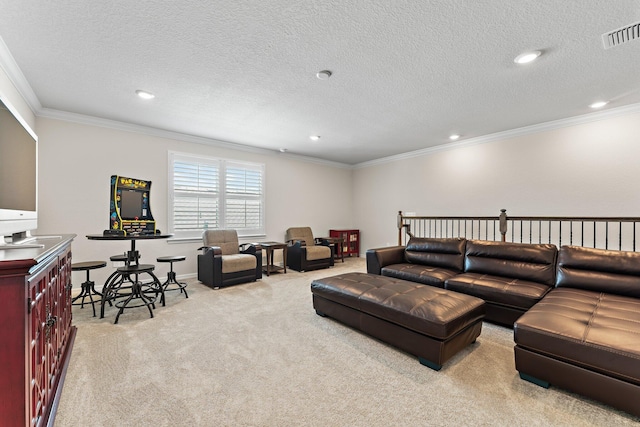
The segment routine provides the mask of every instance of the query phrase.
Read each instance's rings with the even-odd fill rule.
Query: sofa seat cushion
[[[257,265],[257,260],[255,256],[247,254],[237,254],[233,255],[222,255],[222,274],[233,273],[238,272],[246,270],[256,269]]]
[[[557,288],[548,293],[542,300],[517,320],[514,326],[514,339],[518,346],[613,377],[640,385],[640,299],[573,288]]]
[[[526,310],[542,299],[545,294],[551,289],[549,286],[539,283],[524,280],[478,273],[463,273],[445,281],[445,289],[472,295],[476,297],[481,298],[487,302],[516,308]]]
[[[448,279],[460,273],[456,271],[448,269],[424,265],[407,263],[401,263],[399,264],[393,264],[382,268],[380,273],[384,276],[393,277],[400,279],[407,280],[441,288],[444,288],[444,282]]]
[[[316,280],[311,283],[312,292],[326,299],[388,321],[406,328],[440,340],[447,339],[484,317],[484,300],[433,287],[388,277],[355,272]]]
[[[307,261],[319,260],[324,259],[331,258],[331,249],[327,246],[323,246],[318,245],[314,246],[306,246],[306,257]]]

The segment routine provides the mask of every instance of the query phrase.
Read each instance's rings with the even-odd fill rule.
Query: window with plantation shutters
[[[264,164],[244,163],[213,158],[201,157],[169,152],[169,213],[170,231],[177,238],[200,238],[205,229],[236,229],[239,236],[247,236],[264,235]]]
[[[250,165],[227,162],[225,166],[225,215],[227,228],[250,230],[253,234],[262,228],[264,212],[262,199],[263,191],[263,168],[258,165]]]

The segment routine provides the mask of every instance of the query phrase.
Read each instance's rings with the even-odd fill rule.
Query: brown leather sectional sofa
[[[551,384],[595,399],[640,417],[640,253],[613,251],[576,247],[562,246],[559,252],[556,285],[545,297],[515,322],[514,329],[516,367],[521,377],[544,387]]]
[[[640,416],[640,253],[562,246],[558,252],[554,245],[534,245],[459,239],[435,239],[413,238],[405,246],[367,250],[367,269],[369,273],[401,278],[479,297],[486,301],[486,320],[514,327],[515,365],[522,378],[544,387],[554,385],[606,403],[636,416]]]
[[[447,289],[481,298],[486,302],[485,320],[509,326],[518,318],[542,298],[554,286],[557,251],[556,246],[547,244],[522,244],[452,238],[444,239],[412,238],[407,245],[368,250],[366,254],[368,273],[398,278]]]

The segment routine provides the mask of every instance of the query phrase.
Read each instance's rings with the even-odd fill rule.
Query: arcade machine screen
[[[146,216],[143,211],[143,193],[139,191],[133,190],[125,190],[121,192],[120,209],[120,214],[122,219],[133,220],[142,218]]]

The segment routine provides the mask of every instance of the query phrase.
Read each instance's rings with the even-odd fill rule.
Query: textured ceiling
[[[640,40],[605,50],[600,35],[640,20],[640,1],[634,0],[488,0],[481,1],[446,0],[308,0],[233,1],[205,0],[66,0],[62,1],[0,0],[0,35],[36,97],[35,113],[52,110],[91,116],[276,151],[283,147],[293,153],[350,165],[448,143],[448,134],[459,133],[465,139],[589,113],[588,105],[598,99],[610,100],[606,109],[640,103]],[[513,62],[515,55],[531,49],[544,51],[539,60],[524,67]],[[145,102],[134,95],[136,88],[154,92],[157,98]],[[325,68],[333,72],[331,79],[322,81],[314,75]],[[308,138],[315,133],[322,136],[316,143]]]

